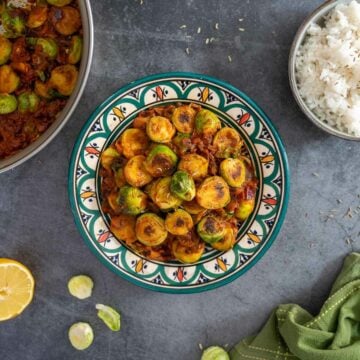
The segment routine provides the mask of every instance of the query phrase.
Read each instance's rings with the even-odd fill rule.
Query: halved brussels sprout
[[[133,122],[133,126],[134,128],[146,130],[147,124],[150,119],[149,117],[139,115],[139,116],[136,117]]]
[[[187,154],[182,157],[178,166],[178,170],[181,170],[186,172],[195,180],[203,178],[207,176],[208,174],[208,169],[209,163],[207,159],[197,154]]]
[[[176,149],[176,151],[180,156],[184,155],[190,151],[191,147],[191,138],[190,134],[180,133],[179,133],[173,138],[172,142]]]
[[[214,248],[219,251],[227,251],[231,249],[232,249],[236,242],[236,233],[235,229],[230,226],[226,226],[225,233],[224,237],[220,240],[210,245]]]
[[[28,20],[26,25],[30,28],[32,29],[37,28],[41,26],[46,22],[48,13],[48,6],[44,6],[40,5],[42,6],[37,6],[33,8],[29,14]]]
[[[71,0],[47,0],[47,2],[51,5],[59,7],[62,7],[67,5],[71,3],[73,1]]]
[[[73,36],[71,40],[71,45],[69,50],[68,59],[68,63],[71,64],[76,64],[80,61],[82,53],[83,42],[82,37],[75,35],[77,36]]]
[[[201,239],[210,244],[213,244],[218,241],[222,239],[225,235],[225,226],[224,221],[214,215],[210,215],[205,217],[198,223],[197,228],[197,232]]]
[[[117,213],[119,213],[121,210],[118,200],[118,192],[114,190],[107,196],[108,205],[109,204],[111,208],[111,209],[115,211]]]
[[[239,202],[239,206],[236,210],[235,213],[235,217],[239,219],[241,221],[245,221],[251,215],[254,210],[255,206],[255,198],[251,198],[253,199],[246,199],[242,200]]]
[[[115,159],[119,158],[120,156],[119,152],[114,148],[112,147],[110,147],[108,148],[102,152],[100,159],[101,164],[105,169],[110,171],[111,169],[112,163],[113,163]]]
[[[230,360],[230,358],[227,352],[222,348],[218,346],[212,346],[204,350],[204,351],[202,355],[201,360]]]
[[[40,46],[42,49],[43,53],[47,55],[50,59],[55,59],[58,53],[58,46],[55,40],[50,38],[39,38],[37,39],[36,40],[36,45]]]
[[[38,96],[33,92],[29,91],[23,93],[18,96],[18,108],[19,112],[23,113],[28,112],[35,112],[38,108],[40,100]]]
[[[133,216],[122,214],[111,217],[110,230],[114,235],[117,239],[122,240],[129,244],[133,243],[137,240],[135,230],[136,218]]]
[[[224,127],[216,133],[214,139],[213,144],[217,149],[216,153],[216,157],[221,158],[228,158],[234,156],[238,156],[240,152],[243,142],[240,136],[237,131],[233,129],[228,127]]]
[[[193,222],[192,218],[189,213],[183,210],[179,209],[173,213],[169,213],[166,218],[165,222],[165,226],[168,232],[169,232],[174,235],[186,235],[193,227]]]
[[[61,34],[66,36],[71,35],[77,31],[81,26],[81,17],[79,11],[75,8],[71,6],[66,6],[59,8],[52,8],[50,12],[50,18],[57,32]]]
[[[196,194],[196,190],[194,181],[190,175],[186,172],[182,171],[177,171],[172,177],[170,188],[171,193],[175,195],[181,199],[186,201],[190,201],[194,199]]]
[[[127,182],[131,185],[135,187],[141,187],[146,185],[152,181],[152,177],[147,171],[144,166],[144,163],[146,159],[144,155],[138,155],[133,157],[129,160],[125,166],[124,171],[124,175]]]
[[[19,77],[9,65],[2,65],[0,68],[0,93],[7,94],[9,94],[13,92],[19,87],[20,83],[20,79]]]
[[[246,178],[246,167],[243,161],[239,159],[229,158],[222,161],[220,165],[220,171],[221,175],[225,180],[229,186],[233,187],[238,188],[242,187],[245,182]]]
[[[195,120],[196,112],[191,106],[187,105],[182,105],[184,106],[177,107],[174,111],[172,117],[172,121],[178,131],[182,133],[190,134],[193,132],[195,124]]]
[[[16,38],[22,36],[25,32],[25,20],[19,14],[19,13],[11,9],[6,9],[8,10],[4,10],[1,14],[1,22],[3,27],[5,31],[4,36],[8,38]]]
[[[8,114],[14,112],[17,108],[18,103],[16,97],[12,95],[6,94],[0,94],[0,115],[3,115]]]
[[[7,39],[5,37],[0,35],[0,65],[2,65],[6,63],[10,58],[12,50],[12,43]]]
[[[164,220],[155,214],[153,213],[147,213],[142,215],[137,219],[136,224],[136,236],[139,241],[143,244],[147,246],[157,246],[161,244],[166,240],[168,233],[165,227]]]
[[[37,80],[36,79],[34,90],[36,94],[45,99],[51,99],[53,96],[53,89],[48,85],[50,84]]]
[[[114,171],[114,177],[116,185],[119,188],[124,187],[122,186],[126,185],[126,179],[124,173],[124,169],[120,167],[115,170]]]
[[[199,204],[206,209],[219,209],[225,207],[230,201],[230,192],[229,187],[223,178],[216,176],[205,179],[199,187],[197,191],[196,199]]]
[[[199,214],[204,211],[206,211],[206,209],[199,205],[195,198],[193,200],[188,202],[184,201],[182,204],[182,207],[189,213],[193,215],[195,215]]]
[[[158,177],[167,176],[171,175],[175,169],[178,160],[177,156],[168,146],[164,145],[155,145],[151,150],[146,159],[145,163],[145,167],[148,172],[154,177]],[[136,128],[132,130],[137,130]]]
[[[147,202],[147,197],[145,193],[138,189],[134,187],[128,186],[123,186],[119,191],[118,202],[124,214],[133,215],[137,215],[142,213],[146,210]]]
[[[170,189],[171,177],[166,177],[160,179],[153,184],[150,189],[150,193],[149,195],[153,201],[160,209],[165,211],[179,207],[181,204],[182,200],[176,196],[172,195]]]
[[[160,116],[156,116],[149,118],[151,119],[147,122],[147,126],[146,128],[147,134],[152,141],[159,143],[169,143],[174,136],[176,132],[174,125],[170,121],[170,120],[164,117]]]
[[[197,132],[205,135],[206,136],[214,136],[221,127],[221,123],[218,117],[212,112],[208,110],[204,109],[201,109],[196,116],[195,123],[195,127]]]
[[[177,239],[172,242],[172,252],[176,259],[183,263],[188,264],[194,263],[198,261],[201,257],[204,252],[205,248],[205,243],[201,241],[195,240],[196,242],[195,244],[194,241],[191,247],[184,245],[181,241]]]
[[[71,95],[76,85],[78,76],[78,72],[77,68],[73,65],[62,65],[55,68],[51,71],[51,76],[49,81],[50,85],[54,88],[62,95],[67,96]]]
[[[69,330],[68,335],[70,341],[72,346],[76,349],[79,350],[84,350],[90,346],[92,344],[94,337],[93,331],[91,327],[88,323],[80,322],[79,322],[72,325]]]
[[[126,129],[120,138],[120,142],[123,153],[126,158],[130,158],[137,155],[143,155],[149,144],[149,140],[146,134],[143,130],[137,129]]]

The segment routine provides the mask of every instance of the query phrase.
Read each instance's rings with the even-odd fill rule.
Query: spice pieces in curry
[[[78,74],[78,66],[81,59],[82,47],[82,26],[77,1],[73,0],[29,0],[23,3],[23,7],[13,7],[13,1],[0,1],[0,159],[7,157],[24,148],[37,139],[54,121],[58,113],[63,109],[77,82]]]
[[[147,258],[161,261],[178,260],[184,263],[194,263],[200,259],[207,245],[219,251],[226,251],[232,248],[236,242],[237,228],[253,213],[258,182],[256,178],[242,138],[236,130],[223,126],[216,114],[193,103],[154,107],[142,112],[134,120],[131,127],[125,130],[117,140],[102,153],[100,174],[102,178],[101,190],[103,211],[111,217],[111,232],[136,252]]]

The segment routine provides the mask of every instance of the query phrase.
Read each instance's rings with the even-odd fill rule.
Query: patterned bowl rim
[[[290,173],[288,160],[285,148],[280,136],[277,130],[268,116],[254,100],[234,86],[222,80],[207,75],[189,72],[167,72],[147,76],[134,81],[120,88],[94,109],[91,115],[83,126],[78,135],[71,154],[68,176],[68,194],[71,208],[76,226],[87,246],[99,261],[113,272],[131,283],[146,289],[158,292],[173,294],[188,294],[204,292],[221,287],[230,283],[248,271],[261,259],[271,246],[279,233],[284,221],[288,207],[290,191]],[[274,137],[274,141],[278,147],[279,151],[278,155],[281,159],[283,163],[283,169],[284,193],[281,207],[279,211],[278,220],[272,233],[263,247],[257,253],[254,259],[242,269],[217,282],[205,285],[207,286],[186,288],[174,288],[160,287],[145,283],[130,276],[115,267],[109,262],[104,259],[95,248],[94,244],[89,239],[84,231],[77,212],[76,203],[73,191],[74,184],[73,179],[73,175],[76,171],[75,167],[77,154],[82,141],[91,124],[96,118],[100,112],[122,94],[135,87],[151,81],[166,79],[175,78],[178,80],[193,80],[206,81],[215,85],[220,86],[243,99],[260,115],[262,119],[270,129]]]

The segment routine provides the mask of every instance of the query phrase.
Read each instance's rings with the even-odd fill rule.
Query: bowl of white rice
[[[289,64],[289,70],[290,84],[296,100],[302,110],[307,116],[312,121],[319,127],[329,133],[346,139],[360,141],[360,1],[352,0],[332,0],[326,2],[312,13],[303,23],[297,33],[291,49]]]

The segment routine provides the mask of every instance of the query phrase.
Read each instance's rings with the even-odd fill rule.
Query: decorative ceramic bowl
[[[301,97],[296,78],[296,60],[298,51],[305,39],[310,25],[315,23],[319,24],[323,23],[325,16],[338,5],[344,3],[348,3],[352,0],[329,0],[313,11],[304,21],[300,27],[293,41],[290,53],[288,68],[290,84],[295,99],[302,111],[307,117],[310,120],[321,129],[332,135],[349,140],[360,141],[360,137],[342,131],[320,120],[317,116],[308,106],[302,97]]]
[[[88,246],[101,262],[117,274],[133,283],[148,289],[172,293],[193,293],[212,289],[228,283],[241,275],[257,262],[271,245],[280,229],[286,213],[289,191],[289,174],[286,154],[279,136],[268,117],[264,113],[252,100],[234,87],[219,80],[206,76],[188,73],[166,73],[152,76],[136,81],[121,89],[98,107],[83,128],[73,150],[69,173],[69,193],[72,209],[76,224]],[[100,162],[99,157],[103,149],[109,146],[132,122],[138,113],[150,107],[168,104],[176,102],[195,102],[215,112],[223,123],[236,129],[245,141],[254,165],[259,184],[255,211],[239,230],[237,243],[232,250],[224,253],[208,249],[198,263],[189,265],[182,264],[176,261],[164,263],[146,259],[133,252],[123,243],[115,238],[109,230],[109,220],[102,211],[100,195],[101,179],[99,175]]]

